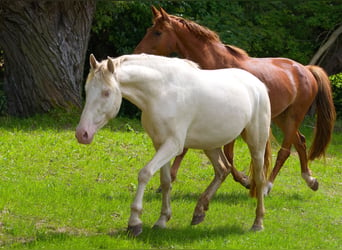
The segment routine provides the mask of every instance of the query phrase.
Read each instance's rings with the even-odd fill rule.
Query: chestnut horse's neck
[[[233,46],[223,44],[216,33],[191,21],[171,15],[172,25],[177,37],[177,53],[181,56],[196,62],[204,69],[212,69],[232,67],[241,68],[241,64],[247,59],[249,58],[248,54],[243,50]]]

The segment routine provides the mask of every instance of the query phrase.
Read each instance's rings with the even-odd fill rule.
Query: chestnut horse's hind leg
[[[297,132],[297,139],[294,145],[298,153],[300,159],[301,169],[301,173],[302,177],[306,182],[307,184],[312,190],[317,191],[319,186],[317,179],[311,176],[311,171],[308,166],[308,161],[307,157],[306,146],[305,138],[298,130]]]
[[[202,195],[200,197],[195,208],[191,224],[194,225],[198,224],[204,220],[205,214],[209,207],[209,203],[211,199],[227,176],[231,171],[231,166],[224,154],[221,148],[217,148],[212,150],[204,150],[205,153],[210,160],[214,168],[215,176],[213,180]]]
[[[282,129],[284,136],[281,148],[278,153],[276,162],[271,174],[268,180],[267,187],[267,193],[269,193],[273,187],[273,183],[276,177],[284,163],[290,155],[290,149],[292,144],[294,144],[299,156],[301,167],[302,176],[305,181],[309,187],[313,190],[318,190],[318,183],[316,179],[311,176],[311,172],[308,166],[307,154],[306,149],[305,138],[298,130],[300,121],[298,122],[290,118],[290,114],[283,120],[279,117],[274,120],[278,127]]]

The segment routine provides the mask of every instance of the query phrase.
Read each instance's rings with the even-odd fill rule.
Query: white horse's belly
[[[194,112],[193,118],[188,128],[185,140],[185,147],[203,149],[209,149],[222,146],[232,141],[241,134],[242,131],[251,120],[253,112],[253,105],[247,92],[243,89],[239,88],[235,88],[228,83],[214,82],[211,86],[205,85],[207,90],[203,92],[203,96],[201,93],[196,93],[199,101],[197,103],[197,111]]]
[[[185,147],[190,148],[205,149],[209,149],[219,147],[224,145],[232,141],[240,135],[242,131],[250,120],[249,112],[246,110],[241,110],[237,112],[231,112],[228,110],[218,110],[216,114],[207,115],[208,113],[198,118],[189,126],[185,140]]]

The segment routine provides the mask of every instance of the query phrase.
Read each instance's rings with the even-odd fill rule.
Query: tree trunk
[[[342,25],[340,25],[329,37],[327,40],[319,49],[315,54],[311,60],[309,64],[315,64],[320,66],[324,68],[326,72],[330,75],[336,74],[342,71],[342,47],[341,43],[342,39]]]
[[[66,109],[77,106],[81,106],[82,96],[83,68],[92,20],[96,4],[95,0],[77,1],[49,1],[7,0],[0,2],[0,46],[4,49],[5,69],[4,90],[7,97],[8,114],[19,116],[29,116],[37,113],[46,112],[55,107],[61,107]]]

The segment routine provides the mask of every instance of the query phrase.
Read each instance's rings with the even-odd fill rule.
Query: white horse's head
[[[102,127],[112,118],[116,116],[120,108],[122,100],[122,97],[118,82],[116,81],[114,72],[115,68],[112,59],[109,58],[99,63],[92,53],[90,56],[90,71],[85,85],[86,97],[86,102],[78,125],[76,129],[76,137],[79,143],[88,144],[92,142],[95,133]]]

